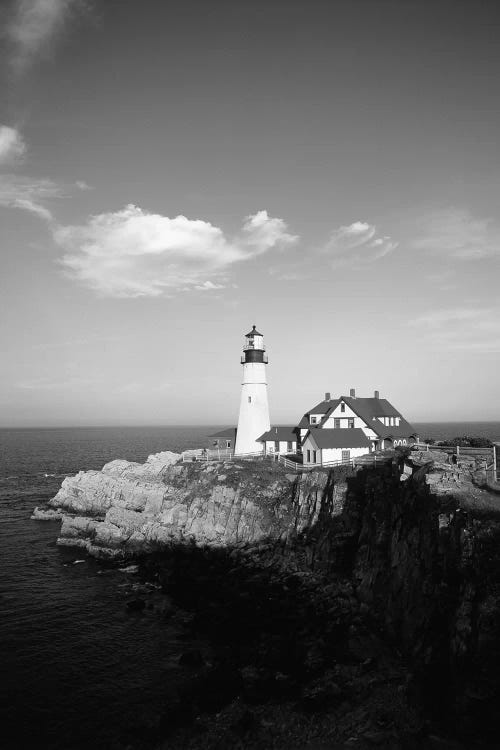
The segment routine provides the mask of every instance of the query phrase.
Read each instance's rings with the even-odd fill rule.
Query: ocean
[[[136,746],[133,738],[153,723],[183,677],[178,657],[186,647],[185,634],[174,620],[165,622],[152,612],[132,613],[125,607],[132,576],[87,558],[77,549],[55,547],[59,524],[30,521],[32,509],[55,495],[64,477],[83,469],[99,469],[108,461],[117,458],[143,462],[149,454],[165,450],[177,451],[206,444],[207,436],[221,426],[205,427],[135,427],[109,428],[0,429],[0,725],[2,748],[50,748],[54,750],[78,750],[89,747],[115,749]],[[482,423],[434,423],[416,424],[422,438],[444,439],[466,434],[500,441],[500,422]]]

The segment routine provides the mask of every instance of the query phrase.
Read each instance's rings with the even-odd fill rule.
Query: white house
[[[264,452],[266,455],[273,454],[297,453],[297,436],[293,427],[287,426],[274,426],[268,431],[262,434],[257,440],[264,445]]]
[[[380,397],[377,390],[371,398],[357,397],[354,389],[350,389],[350,396],[341,396],[332,400],[330,393],[325,393],[325,399],[306,413],[295,429],[302,446],[302,450],[306,461],[307,455],[304,451],[335,450],[346,451],[361,450],[364,446],[363,453],[388,448],[413,444],[417,439],[417,432],[392,405],[389,401]],[[314,435],[320,432],[338,432],[342,435],[338,439],[331,438],[332,446],[328,449],[325,444],[320,448]],[[362,431],[367,440],[365,445],[352,445],[354,438],[352,431]],[[313,434],[308,447],[304,444],[309,432]],[[319,438],[320,442],[327,438]]]
[[[322,465],[338,461],[348,462],[353,458],[366,454],[370,451],[370,442],[361,428],[354,428],[346,430],[336,429],[323,429],[314,426],[307,433],[302,445],[303,465],[317,464]]]

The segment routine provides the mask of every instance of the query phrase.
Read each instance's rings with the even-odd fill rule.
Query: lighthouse
[[[268,361],[263,340],[263,335],[257,331],[254,325],[251,331],[245,335],[241,363],[243,367],[243,377],[240,406],[235,449],[235,454],[263,452],[263,444],[256,441],[259,437],[270,429],[269,409],[267,391],[266,365]]]

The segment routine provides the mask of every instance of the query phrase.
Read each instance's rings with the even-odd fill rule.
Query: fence
[[[352,467],[368,465],[373,466],[381,465],[392,459],[394,453],[385,455],[381,454],[367,454],[363,456],[348,459],[343,461],[341,460],[326,462],[319,464],[304,464],[301,462],[291,460],[283,455],[279,455],[277,460],[287,468],[296,471],[306,471],[317,470],[323,468],[334,468],[340,466],[350,466]]]
[[[253,458],[266,458],[266,456],[261,452],[239,454],[235,455],[233,449],[191,449],[182,452],[182,463],[188,463],[200,461],[210,463],[210,462],[225,461]]]

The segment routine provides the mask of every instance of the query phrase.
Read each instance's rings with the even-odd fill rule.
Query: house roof
[[[325,400],[321,402],[306,412],[306,415],[313,414],[324,414],[334,408],[340,403],[340,399],[330,399],[329,401]]]
[[[273,426],[270,430],[262,434],[257,440],[258,442],[271,441],[287,441],[295,442],[297,441],[297,437],[292,426]]]
[[[401,413],[386,399],[376,398],[355,398],[348,396],[343,396],[339,398],[321,402],[306,413],[299,423],[298,428],[309,427],[309,414],[324,414],[320,424],[323,425],[333,411],[337,408],[341,401],[345,402],[352,411],[364,420],[367,425],[381,438],[392,437],[407,437],[417,433],[414,427],[402,417]],[[400,426],[384,426],[377,417],[400,417]]]
[[[236,434],[236,427],[231,427],[233,428],[228,428],[209,435],[208,437],[213,438],[224,438],[228,439],[235,438]]]
[[[332,448],[345,449],[363,447],[370,447],[370,442],[361,428],[332,429],[312,428],[307,434],[304,439],[304,443],[310,436],[319,449],[325,449]]]
[[[329,412],[336,408],[336,406],[340,403],[340,399],[330,399],[329,401],[325,400],[321,402],[304,414],[304,415],[297,426],[297,428],[304,428],[309,427],[310,424],[309,415],[320,415],[321,414],[326,416]]]
[[[402,417],[401,413],[386,399],[341,397],[342,399],[352,410],[355,413],[363,419],[367,425],[381,438],[392,437],[407,437],[417,433],[414,427]],[[388,426],[384,425],[379,421],[378,417],[400,417],[400,422],[399,426]]]

